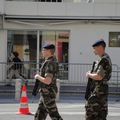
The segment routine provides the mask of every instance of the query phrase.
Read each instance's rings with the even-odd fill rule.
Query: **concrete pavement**
[[[59,111],[60,111],[60,113],[64,120],[85,120],[85,116],[84,103],[85,105],[84,101],[78,100],[62,100],[58,103],[57,103]],[[0,104],[0,120],[33,120],[34,118],[34,116],[32,115],[19,115],[15,114],[18,112],[20,106],[19,103],[16,103],[12,102],[14,103]],[[110,101],[109,104],[109,111],[108,120],[120,120],[120,102]],[[29,108],[31,113],[32,112],[34,114],[37,108],[37,104],[38,105],[35,100],[35,103],[29,103]],[[50,120],[49,116],[47,119],[48,120]]]
[[[84,104],[85,106],[84,94],[65,94],[62,93],[60,97],[60,101],[57,103],[58,107],[60,113],[63,118],[63,120],[85,120],[85,113]],[[4,91],[0,93],[0,120],[34,120],[34,116],[32,115],[21,115],[15,114],[18,112],[20,105],[19,101],[15,101],[15,96],[14,91],[9,93]],[[118,95],[112,95],[114,96],[109,96],[109,112],[108,119],[106,120],[120,120],[120,96]],[[32,112],[34,114],[37,108],[38,104],[37,104],[39,100],[39,94],[36,98],[32,97],[31,93],[28,92],[29,106],[30,112]],[[8,91],[8,87],[4,87],[4,89]],[[48,120],[50,120],[49,115],[47,119]],[[33,102],[35,103],[32,103]]]

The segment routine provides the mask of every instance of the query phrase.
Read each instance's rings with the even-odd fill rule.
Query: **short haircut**
[[[55,53],[55,49],[49,49],[52,55]]]

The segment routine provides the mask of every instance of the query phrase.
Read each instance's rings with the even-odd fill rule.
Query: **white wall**
[[[95,23],[94,24],[88,23],[80,23],[64,25],[60,25],[46,26],[37,26],[17,24],[8,23],[6,24],[5,25],[6,29],[32,29],[32,31],[34,27],[34,29],[47,30],[70,30],[70,43],[69,62],[72,63],[92,63],[95,58],[96,58],[94,54],[93,55],[92,45],[96,40],[102,38],[106,40],[107,46],[106,50],[110,55],[114,64],[118,64],[120,67],[120,57],[118,57],[119,53],[120,53],[120,49],[119,47],[117,48],[108,47],[109,39],[109,32],[120,31],[120,25],[116,25],[109,23],[110,24],[103,23],[99,24]]]
[[[6,59],[7,53],[7,34],[6,30],[0,30],[0,81],[4,81],[5,80],[6,70],[6,64],[2,62],[6,62],[8,60]]]
[[[93,52],[92,45],[95,41],[101,38],[102,38],[106,41],[107,45],[106,52],[110,55],[113,64],[117,64],[120,68],[120,56],[119,58],[120,52],[120,47],[118,48],[112,48],[108,47],[109,39],[109,32],[112,31],[116,31],[120,32],[120,25],[106,25],[96,24],[98,25],[92,24],[83,24],[85,25],[80,25],[72,26],[71,31],[70,47],[69,62],[72,63],[92,63],[99,58],[95,56]],[[69,81],[71,81],[77,83],[78,81],[82,83],[82,84],[86,84],[86,79],[85,75],[88,70],[89,69],[90,71],[90,68],[87,69],[86,70],[87,66],[85,68],[83,67],[83,70],[81,67],[83,66],[76,65],[78,66],[70,66],[69,69]],[[115,67],[114,70],[116,69]]]
[[[56,3],[51,3],[45,2],[47,3],[41,2],[26,2],[20,1],[22,2],[12,1],[7,1],[5,5],[5,13],[8,15],[25,15],[42,16],[46,17],[53,16],[73,17],[80,17],[89,16],[93,17],[94,16],[98,17],[100,16],[107,17],[111,16],[112,17],[119,17],[120,15],[120,2],[116,1],[112,2],[112,0],[110,2],[106,1],[99,2],[100,0],[98,2],[92,3],[74,3],[70,2]]]
[[[0,14],[3,14],[4,12],[4,0],[0,0]]]
[[[80,25],[73,28],[72,27],[71,36],[72,34],[71,39],[70,45],[71,43],[70,54],[71,52],[70,57],[70,62],[75,63],[73,62],[82,63],[92,63],[92,61],[96,58],[94,54],[93,55],[92,45],[96,40],[102,38],[106,41],[107,45],[106,52],[108,52],[110,55],[113,63],[119,65],[120,67],[120,57],[118,57],[120,52],[120,48],[119,47],[117,48],[108,47],[109,41],[109,32],[114,31],[112,32],[117,31],[119,32],[120,30],[120,25],[100,25],[102,24],[95,25],[91,24],[87,24],[85,25]]]
[[[7,60],[6,61],[7,51],[7,31],[5,30],[0,30],[0,62],[6,62]]]

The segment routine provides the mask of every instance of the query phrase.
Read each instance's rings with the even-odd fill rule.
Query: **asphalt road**
[[[76,100],[71,101],[67,100],[69,101],[61,101],[58,103],[57,103],[59,111],[64,120],[85,120],[85,116],[84,105],[85,104],[84,101],[74,101]],[[34,114],[37,108],[37,104],[36,102],[34,103],[29,103],[29,107],[30,111],[33,115],[20,115],[16,113],[18,112],[20,105],[18,103],[4,104],[1,103],[0,106],[0,120],[34,120]],[[111,101],[110,103],[109,101],[109,112],[108,119],[106,120],[120,120],[120,102]],[[47,119],[48,120],[50,120],[49,115]]]
[[[37,103],[39,99],[39,94],[37,97],[33,98],[30,92],[29,94],[28,92],[29,106],[30,111],[33,115],[20,115],[16,113],[19,111],[20,105],[18,101],[15,101],[15,96],[14,91],[9,93],[4,91],[7,90],[8,92],[8,87],[4,87],[0,89],[2,90],[0,93],[0,120],[34,120],[34,115],[34,114],[36,110],[38,105]],[[84,94],[77,95],[72,93],[70,95],[70,93],[68,94],[61,94],[60,97],[60,102],[57,103],[58,107],[60,113],[63,118],[63,120],[85,120],[85,113],[84,104],[85,106]],[[118,95],[111,95],[113,96],[109,96],[109,112],[108,119],[106,120],[120,120],[120,96]],[[49,115],[47,119],[48,120],[50,120]],[[34,100],[34,103],[31,102]]]

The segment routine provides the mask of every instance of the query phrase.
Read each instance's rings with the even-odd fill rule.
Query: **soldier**
[[[92,71],[92,74],[91,72],[87,72],[86,75],[89,81],[89,77],[92,80],[90,85],[92,86],[86,86],[91,88],[85,90],[91,90],[89,91],[85,91],[89,93],[89,94],[86,98],[87,102],[86,103],[85,109],[86,107],[86,120],[105,120],[107,119],[108,109],[108,82],[111,77],[112,65],[111,60],[108,54],[105,53],[105,51],[106,43],[102,39],[96,42],[92,45],[94,50],[94,53],[100,57],[100,59],[99,60],[95,62],[95,65]]]
[[[35,87],[41,88],[40,89],[41,96],[39,105],[35,115],[34,120],[45,120],[47,116],[48,113],[50,117],[53,120],[63,120],[59,114],[58,111],[56,104],[56,100],[55,102],[57,92],[56,79],[58,71],[58,63],[54,55],[55,50],[55,46],[53,44],[49,44],[45,46],[44,45],[42,52],[43,56],[45,59],[45,60],[42,65],[40,70],[40,74],[36,74],[34,77],[37,81],[36,83],[40,85]],[[34,92],[33,93],[34,95]]]

